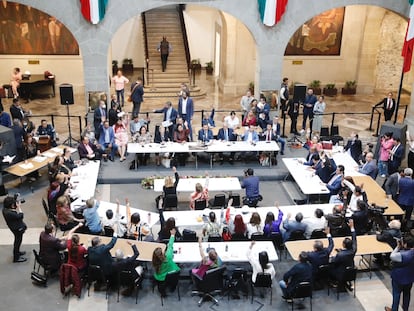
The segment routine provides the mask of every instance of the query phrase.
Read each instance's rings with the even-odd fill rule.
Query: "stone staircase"
[[[185,83],[190,86],[190,78],[187,69],[187,65],[183,37],[180,22],[179,14],[175,6],[170,6],[152,10],[145,13],[148,45],[149,61],[149,70],[148,87],[145,88],[145,97],[166,97],[177,96],[181,83]],[[167,36],[167,39],[172,46],[172,52],[169,54],[166,71],[162,72],[160,52],[157,51],[157,47],[163,36]],[[190,89],[192,97],[202,96],[206,93],[196,87]]]

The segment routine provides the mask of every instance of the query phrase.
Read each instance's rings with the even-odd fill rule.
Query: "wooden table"
[[[63,155],[63,148],[69,148],[72,154],[73,153],[78,150],[74,148],[62,145],[58,146],[50,149],[44,152],[39,156],[34,157],[20,162],[3,169],[7,172],[21,178],[25,176],[46,166],[54,161],[57,155]]]
[[[363,189],[367,192],[368,201],[370,204],[374,203],[378,205],[383,207],[388,206],[384,213],[384,216],[400,216],[404,215],[404,212],[394,200],[388,199],[385,192],[376,181],[369,176],[365,175],[361,176],[353,176],[353,179],[356,185],[360,185],[363,184]]]
[[[132,256],[133,252],[132,247],[126,242],[128,241],[136,245],[140,254],[137,259],[137,260],[149,262],[152,261],[152,255],[155,249],[159,247],[165,250],[166,245],[162,243],[150,242],[139,241],[123,239],[118,237],[116,244],[111,250],[112,256],[115,256],[116,249],[121,249],[125,256]],[[80,243],[84,244],[85,248],[91,246],[91,241],[96,236],[87,234],[78,234],[80,238]],[[104,236],[99,236],[103,244],[108,244],[112,238]]]
[[[214,248],[223,262],[248,262],[247,255],[248,248],[250,247],[251,243],[250,241],[235,241],[231,242],[203,242],[202,244],[205,252],[207,255],[207,247]],[[199,249],[199,244],[196,242],[178,242],[174,244],[174,262],[179,263],[187,263],[200,262],[201,260]],[[259,252],[263,251],[267,251],[269,257],[269,261],[277,261],[278,257],[272,241],[257,241],[253,248],[253,252],[257,257]],[[227,245],[227,251],[225,250]]]

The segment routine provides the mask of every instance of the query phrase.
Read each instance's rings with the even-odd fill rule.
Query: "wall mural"
[[[79,55],[79,47],[75,39],[66,27],[55,18],[29,6],[2,0],[0,3],[0,54],[20,54],[67,55]]]
[[[285,55],[340,55],[345,8],[343,7],[326,11],[319,15],[314,17],[301,26],[293,35],[288,44],[285,51]]]

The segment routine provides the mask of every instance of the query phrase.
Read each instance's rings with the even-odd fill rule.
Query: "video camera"
[[[385,211],[388,207],[377,206],[375,203],[372,203],[372,205],[368,205],[368,211],[373,213],[374,214],[383,215]]]

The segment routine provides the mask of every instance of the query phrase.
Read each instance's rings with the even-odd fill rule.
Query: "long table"
[[[96,160],[94,161],[89,161],[84,164],[79,166],[72,171],[72,176],[70,181],[72,185],[72,189],[70,189],[70,196],[74,199],[86,200],[94,196],[95,196],[95,192],[96,186],[100,165],[100,161]]]
[[[126,242],[128,241],[137,246],[139,253],[137,260],[149,262],[152,261],[152,256],[155,249],[159,247],[163,250],[165,250],[166,245],[162,243],[150,242],[139,241],[123,239],[122,238],[118,238],[115,245],[111,250],[111,253],[114,257],[117,249],[121,249],[125,256],[132,256],[133,252],[132,247]],[[80,238],[80,243],[84,244],[85,247],[90,247],[92,239],[96,236],[92,235],[86,234],[78,234]],[[104,236],[99,236],[103,244],[108,244],[112,238]]]
[[[48,164],[53,162],[57,155],[62,155],[64,148],[68,148],[73,154],[77,149],[62,145],[58,146],[50,149],[42,153],[38,156],[19,162],[4,169],[7,172],[21,178],[48,165]]]
[[[208,187],[209,191],[236,191],[241,190],[241,187],[239,179],[235,177],[220,177],[216,178],[209,178],[209,183]],[[204,186],[205,184],[206,178],[180,178],[177,187],[177,192],[191,192],[195,191],[195,184],[199,183]],[[154,192],[162,192],[164,184],[164,179],[154,179]]]
[[[250,247],[251,243],[250,241],[242,241],[238,242],[235,241],[231,242],[205,242],[201,244],[204,249],[204,251],[207,255],[207,247],[214,248],[223,262],[248,262],[247,255],[248,248]],[[174,261],[178,263],[188,263],[199,262],[201,261],[199,249],[199,244],[195,242],[176,242],[174,245]],[[262,251],[267,251],[269,257],[269,261],[278,261],[278,256],[272,242],[270,241],[257,241],[252,250],[253,254],[258,257],[258,253]]]
[[[213,154],[221,152],[277,152],[280,150],[278,144],[274,141],[268,142],[260,141],[253,145],[243,141],[225,142],[213,140],[209,145],[202,146],[196,142],[181,143],[169,142],[163,144],[153,143],[146,144],[132,143],[128,143],[126,152],[135,154],[144,153],[193,153],[197,154],[201,152],[206,152],[210,154],[210,165],[212,168],[213,162]],[[197,157],[196,155],[196,168],[198,166]]]

